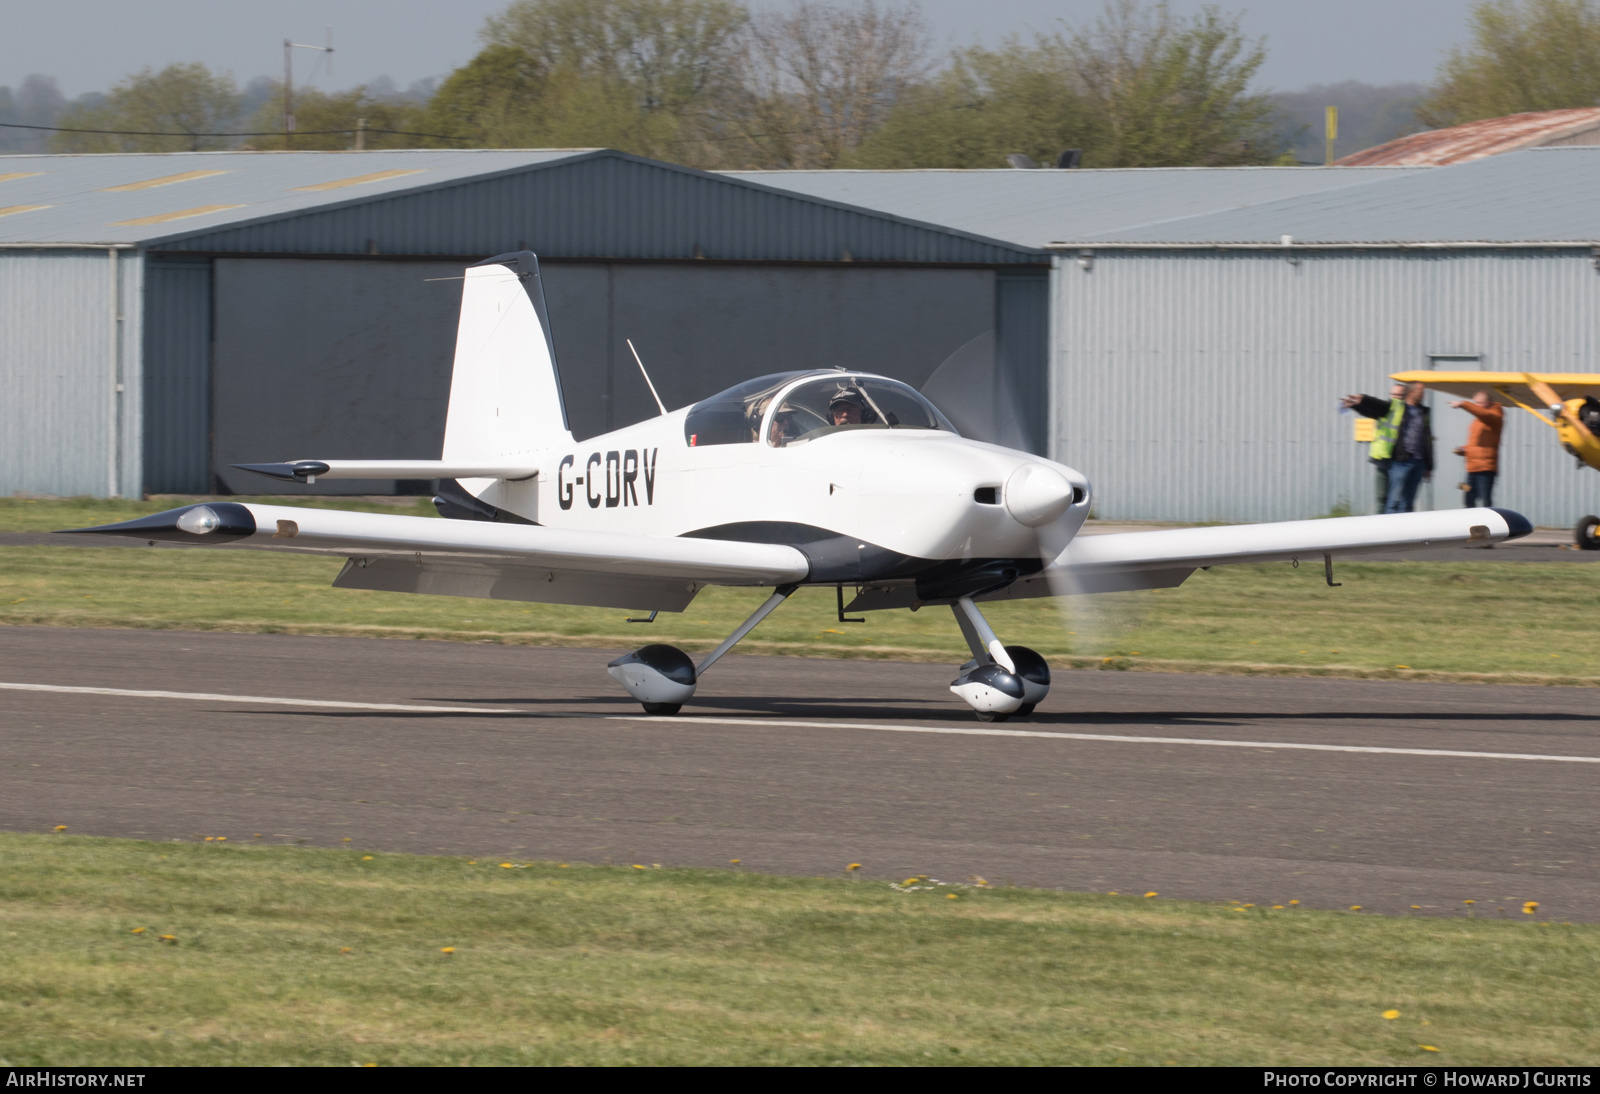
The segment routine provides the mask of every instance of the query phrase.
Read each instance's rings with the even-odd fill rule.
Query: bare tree
[[[724,158],[755,166],[793,168],[830,168],[881,124],[903,93],[928,75],[930,38],[917,4],[879,4],[873,0],[851,6],[817,0],[799,0],[790,9],[757,15],[745,29],[739,61],[739,94],[720,120],[724,138],[743,145],[727,149]]]

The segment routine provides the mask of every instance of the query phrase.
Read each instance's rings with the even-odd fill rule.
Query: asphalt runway
[[[603,671],[612,652],[376,639],[0,627],[0,828],[170,840],[208,837],[483,857],[725,867],[798,875],[836,874],[853,861],[872,879],[929,876],[1209,900],[1364,909],[1392,913],[1520,917],[1521,901],[1539,900],[1541,918],[1600,921],[1600,693],[1584,689],[1066,671],[1033,718],[983,726],[947,691],[951,668],[926,664],[730,656],[713,668],[683,718],[645,718]]]

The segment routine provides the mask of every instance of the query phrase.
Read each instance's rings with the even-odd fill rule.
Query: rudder
[[[528,458],[541,450],[571,443],[537,258],[532,252],[522,251],[497,256],[466,268],[442,455],[445,461],[493,463]]]

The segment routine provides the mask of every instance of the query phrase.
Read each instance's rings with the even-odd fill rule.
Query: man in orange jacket
[[[1466,457],[1467,485],[1464,503],[1465,507],[1493,507],[1492,496],[1498,470],[1498,456],[1503,424],[1503,409],[1493,402],[1487,390],[1477,391],[1471,401],[1455,401],[1448,404],[1453,408],[1466,410],[1474,416],[1474,421],[1470,423],[1465,446],[1454,449],[1454,454]]]

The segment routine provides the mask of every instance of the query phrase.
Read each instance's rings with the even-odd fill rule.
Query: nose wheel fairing
[[[687,653],[669,645],[653,644],[624,655],[609,663],[607,672],[640,702],[647,714],[676,714],[693,695],[700,677],[781,603],[796,591],[799,585],[782,585],[722,643],[696,666]]]
[[[1013,715],[1026,716],[1048,695],[1050,684],[1049,668],[1043,657],[1027,647],[1003,645],[971,599],[961,596],[950,607],[974,657],[960,668],[958,677],[951,684],[951,691],[974,709],[981,721],[1001,721]]]
[[[699,678],[695,665],[685,652],[669,645],[653,643],[609,662],[607,670],[651,715],[677,713],[683,703],[693,696]]]

